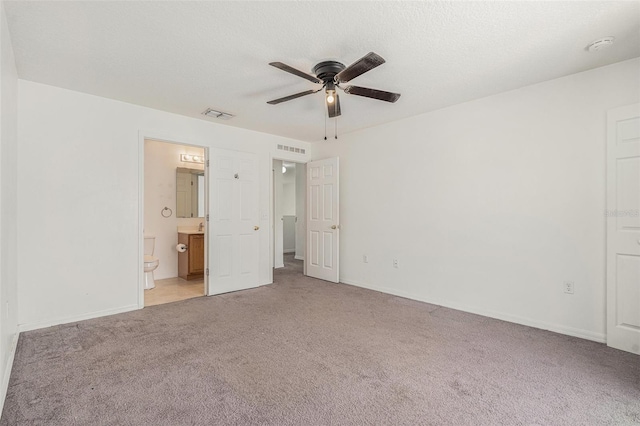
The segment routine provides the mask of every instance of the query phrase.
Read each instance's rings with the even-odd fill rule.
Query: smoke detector
[[[586,49],[590,52],[595,52],[610,47],[614,42],[615,38],[613,36],[609,36],[594,41],[587,46]]]

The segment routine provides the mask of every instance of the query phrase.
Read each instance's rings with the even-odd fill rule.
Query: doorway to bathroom
[[[272,159],[273,220],[272,227],[273,242],[272,246],[273,254],[272,260],[274,269],[286,267],[303,273],[304,267],[306,240],[306,218],[305,214],[306,196],[306,164],[286,160]]]
[[[207,156],[206,148],[174,142],[144,138],[144,200],[143,211],[144,257],[143,298],[145,307],[178,301],[206,295],[206,259],[207,225],[206,220],[208,201],[206,160]]]

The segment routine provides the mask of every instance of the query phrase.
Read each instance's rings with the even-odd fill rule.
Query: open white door
[[[313,277],[337,283],[339,279],[339,159],[336,157],[307,163],[307,213],[307,248],[305,258],[307,275]]]
[[[211,192],[209,229],[208,233],[210,240],[211,254],[209,258],[209,279],[208,294],[211,295],[250,288],[258,287],[259,241],[257,162],[255,154],[219,149],[211,149],[209,171]]]
[[[612,347],[634,353],[640,354],[640,103],[608,111],[607,164],[607,344]]]

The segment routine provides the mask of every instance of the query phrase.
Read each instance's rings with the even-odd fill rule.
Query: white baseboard
[[[7,360],[7,363],[4,367],[4,374],[2,380],[0,391],[0,413],[2,413],[3,408],[7,393],[13,364],[16,352],[20,333],[16,332],[12,340]]]
[[[587,330],[579,329],[532,319],[480,308],[471,307],[446,301],[427,299],[392,288],[368,285],[354,280],[341,278],[340,282],[346,284],[368,289],[427,303],[483,316],[554,332],[593,341],[600,343],[606,343],[606,335],[603,333],[598,333]]]
[[[295,261],[296,260],[299,260],[304,261],[304,256],[299,256],[298,255],[294,256]]]
[[[63,324],[86,320],[96,318],[113,315],[140,309],[137,303],[134,305],[129,305],[124,307],[99,311],[73,316],[59,318],[51,320],[41,321],[32,323],[20,324],[18,326],[18,330],[22,332],[34,330],[53,326]]]

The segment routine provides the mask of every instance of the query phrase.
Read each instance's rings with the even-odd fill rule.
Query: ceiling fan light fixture
[[[325,90],[325,103],[328,118],[335,118],[341,115],[340,97],[335,88],[340,88],[345,93],[393,103],[398,100],[400,94],[370,88],[354,86],[342,87],[337,84],[346,83],[363,74],[383,64],[385,60],[374,52],[370,52],[346,68],[341,62],[332,60],[320,62],[312,68],[312,72],[315,76],[305,73],[280,62],[273,62],[268,64],[282,70],[323,86],[315,90],[309,90],[266,102],[271,105],[275,105]]]
[[[326,100],[328,104],[332,104],[335,100],[335,90],[327,90]]]
[[[335,100],[336,97],[335,92],[335,83],[331,80],[326,82],[326,100],[328,104],[333,104]]]

